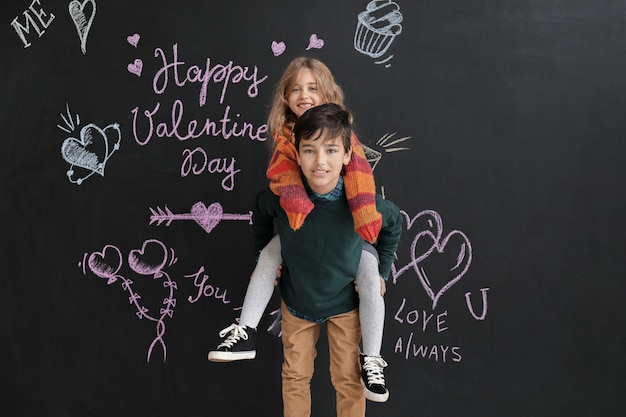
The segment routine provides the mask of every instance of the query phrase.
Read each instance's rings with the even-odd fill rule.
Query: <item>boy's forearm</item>
[[[383,214],[383,226],[379,234],[378,240],[375,246],[378,253],[380,262],[379,267],[379,271],[383,279],[387,280],[390,274],[392,265],[395,259],[395,254],[397,250],[402,231],[403,218],[399,210],[395,206],[392,210]]]

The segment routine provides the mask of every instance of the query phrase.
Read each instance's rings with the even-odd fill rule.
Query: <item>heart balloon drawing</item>
[[[160,241],[155,239],[146,239],[140,248],[131,250],[128,255],[128,265],[132,271],[142,276],[152,276],[153,280],[161,280],[163,287],[167,290],[167,295],[163,300],[158,313],[153,313],[140,301],[144,298],[133,288],[133,281],[120,273],[123,263],[122,252],[115,245],[107,245],[100,251],[93,252],[87,258],[87,262],[83,266],[83,271],[86,275],[85,265],[92,273],[101,278],[107,279],[107,285],[112,284],[120,280],[122,289],[129,294],[128,301],[136,310],[135,315],[140,319],[145,319],[155,323],[156,335],[148,349],[147,359],[149,363],[154,348],[158,343],[163,351],[163,361],[165,361],[167,350],[163,337],[165,333],[165,318],[172,317],[176,301],[174,293],[177,288],[176,282],[172,280],[166,271],[166,267],[173,265],[177,260],[173,250],[168,251],[167,247]]]
[[[440,215],[436,211],[426,210],[419,213],[412,218],[403,211],[402,213],[406,221],[408,231],[416,227],[420,228],[412,242],[410,250],[410,263],[396,270],[395,264],[392,268],[393,283],[396,283],[399,276],[411,269],[415,271],[423,288],[432,301],[432,309],[435,309],[441,297],[464,276],[471,264],[472,258],[472,247],[468,238],[462,231],[454,230],[443,236],[443,222]],[[426,260],[445,253],[454,255],[455,261],[449,268],[448,272],[440,271],[427,271]],[[433,283],[433,277],[442,277],[439,281],[439,285]]]
[[[163,243],[157,240],[151,239],[145,241],[140,249],[131,250],[128,256],[129,267],[135,272],[141,275],[153,275],[157,278],[161,277],[161,272],[168,259],[167,249]]]
[[[104,177],[105,165],[114,152],[119,149],[121,138],[121,132],[118,123],[108,125],[103,129],[92,123],[84,126],[80,131],[79,138],[69,137],[64,140],[61,147],[61,153],[64,160],[68,162],[71,166],[67,173],[71,182],[80,184],[94,173]],[[76,180],[73,179],[74,171],[74,167],[79,167],[89,171],[86,175]]]
[[[109,285],[117,281],[116,275],[119,271],[122,265],[122,257],[118,248],[111,245],[106,245],[101,252],[94,252],[88,257],[87,264],[90,270],[98,277],[107,279],[107,284]]]

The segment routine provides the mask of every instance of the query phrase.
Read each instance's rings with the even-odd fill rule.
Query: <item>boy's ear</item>
[[[350,162],[352,153],[352,148],[351,146],[347,153],[344,156],[344,158],[343,165],[347,165]]]

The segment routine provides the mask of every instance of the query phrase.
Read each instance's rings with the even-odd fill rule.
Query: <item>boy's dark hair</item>
[[[350,113],[338,105],[333,103],[329,103],[314,107],[306,111],[296,122],[293,129],[295,140],[295,146],[298,151],[301,140],[317,140],[322,137],[325,139],[332,139],[340,137],[347,153],[351,146],[351,136],[352,130]]]

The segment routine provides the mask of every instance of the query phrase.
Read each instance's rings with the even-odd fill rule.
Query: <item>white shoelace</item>
[[[231,347],[241,339],[248,340],[248,335],[243,326],[235,324],[231,324],[230,326],[224,329],[219,332],[219,336],[223,337],[230,333],[226,339],[218,346],[218,349],[222,347],[233,348]]]
[[[365,357],[363,367],[367,374],[368,384],[372,385],[375,384],[385,385],[384,375],[383,374],[382,369],[387,366],[386,362],[383,358],[377,357]]]

